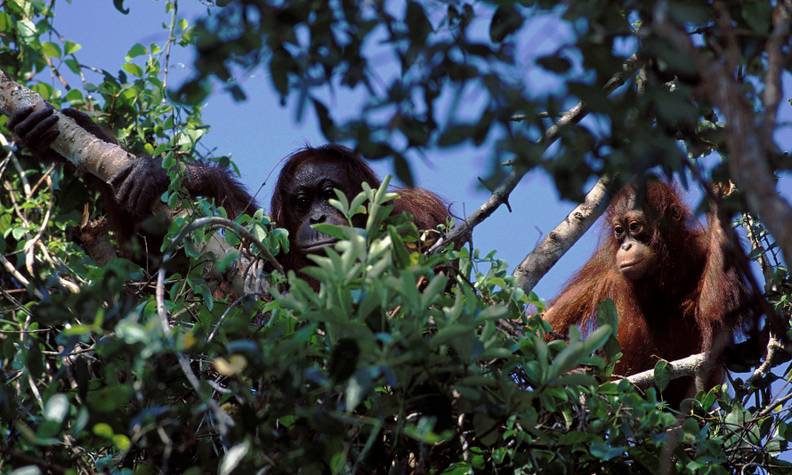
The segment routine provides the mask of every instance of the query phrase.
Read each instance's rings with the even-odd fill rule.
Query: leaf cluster
[[[100,264],[86,250],[80,234],[102,211],[79,178],[6,149],[0,161],[0,251],[4,260],[0,287],[0,470],[136,473],[216,470],[221,473],[275,472],[352,473],[588,472],[653,473],[666,463],[679,473],[789,472],[784,456],[792,437],[788,407],[770,384],[790,374],[718,387],[695,395],[683,409],[667,407],[653,387],[643,392],[611,374],[620,352],[613,334],[619,323],[612,303],[601,306],[597,331],[571,330],[567,341],[547,342],[543,300],[516,287],[506,264],[492,252],[450,247],[430,255],[423,253],[430,241],[403,215],[393,215],[387,183],[351,198],[339,193],[333,203],[348,219],[364,213],[365,228],[323,225],[318,229],[340,239],[303,274],[270,275],[274,295],[267,298],[235,295],[205,271],[208,255],[200,250],[212,233],[202,228],[179,243],[182,262],[167,271],[162,302],[156,300],[155,271],[121,258]],[[214,76],[241,98],[241,86],[232,81],[237,68],[265,67],[285,101],[291,97],[298,117],[310,105],[329,140],[351,140],[369,159],[391,157],[400,180],[410,183],[408,151],[418,148],[492,144],[494,179],[504,173],[504,152],[517,167],[540,166],[553,174],[561,192],[572,197],[591,174],[607,170],[680,169],[681,156],[722,149],[723,129],[676,52],[657,37],[631,43],[652,10],[645,2],[499,2],[491,6],[449,1],[442,9],[408,1],[396,9],[381,2],[229,2],[194,28],[177,20],[165,44],[132,45],[119,72],[88,67],[76,59],[80,46],[58,35],[48,1],[6,0],[0,13],[0,67],[59,107],[69,105],[92,110],[102,123],[117,129],[127,148],[162,158],[173,182],[163,201],[188,212],[171,223],[169,239],[196,218],[224,213],[206,200],[189,201],[179,192],[184,161],[211,156],[199,143],[206,131],[197,104]],[[574,25],[570,44],[536,61],[566,89],[560,94],[536,98],[522,79],[513,41],[534,18],[550,12]],[[758,74],[762,66],[757,45],[767,37],[770,17],[759,1],[732,6],[736,24],[753,32],[741,39],[745,74]],[[788,315],[792,285],[762,224],[750,223],[757,244],[752,259],[769,259],[769,301]],[[170,41],[197,47],[196,80],[169,97],[163,54]],[[546,151],[536,142],[567,103],[566,96],[584,101],[597,120],[561,127],[559,147]],[[238,218],[274,255],[289,252],[287,235],[261,213]],[[362,87],[367,97],[355,118],[342,120],[329,108],[325,89]],[[601,87],[633,51],[653,58],[643,73],[608,97]],[[707,36],[715,15],[708,5],[670,2],[674,16]],[[394,53],[399,73],[381,86],[370,56],[385,49]],[[481,108],[463,107],[466,87],[484,90]],[[56,87],[41,76],[67,70],[62,79],[71,87]],[[483,37],[471,26],[483,15],[488,19]],[[658,386],[664,386],[668,369],[658,365]],[[241,254],[231,254],[218,267],[229,268]],[[169,331],[164,331],[158,303],[162,305]],[[229,242],[244,244],[229,231]]]

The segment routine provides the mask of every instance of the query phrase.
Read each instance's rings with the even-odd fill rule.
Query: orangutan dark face
[[[328,200],[336,197],[334,190],[336,188],[343,190],[347,196],[353,196],[359,191],[350,189],[345,173],[345,169],[340,162],[332,160],[323,160],[322,157],[304,161],[295,172],[287,203],[287,229],[296,229],[295,242],[299,251],[303,253],[314,252],[334,242],[335,238],[319,232],[312,228],[312,225],[320,223],[337,224],[348,224],[342,214],[329,204]]]

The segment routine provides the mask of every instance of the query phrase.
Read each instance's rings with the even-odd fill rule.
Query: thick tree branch
[[[711,353],[704,352],[695,354],[668,363],[670,380],[696,375],[704,366],[709,364],[708,357]],[[766,375],[773,367],[781,363],[783,360],[777,358],[778,352],[783,351],[790,352],[792,345],[786,344],[772,337],[768,343],[765,361],[756,369],[748,381],[754,382]],[[655,382],[654,368],[623,378],[640,388],[646,388],[652,386]]]
[[[677,360],[668,363],[669,375],[671,380],[694,375],[707,363],[707,353],[699,353]],[[631,383],[640,388],[646,388],[652,386],[655,382],[654,368],[630,376],[626,378]]]
[[[767,60],[767,68],[763,98],[765,108],[762,126],[763,138],[763,145],[768,152],[775,151],[773,136],[777,122],[777,115],[783,92],[782,81],[782,75],[784,67],[784,54],[783,49],[787,43],[789,37],[792,12],[792,0],[779,0],[773,13],[773,22],[774,28],[766,44]]]
[[[741,86],[726,67],[717,59],[707,57],[696,49],[688,34],[672,23],[668,17],[666,4],[661,3],[655,11],[653,28],[658,34],[667,39],[678,49],[693,58],[711,101],[718,108],[725,119],[726,130],[725,139],[729,154],[729,170],[732,178],[744,194],[750,211],[760,218],[777,241],[787,262],[792,259],[792,206],[777,192],[775,178],[766,158],[769,151],[763,145],[763,135],[757,127],[757,121],[752,108],[743,94]]]
[[[91,174],[106,182],[130,165],[136,157],[119,146],[105,142],[87,132],[79,126],[71,118],[56,112],[60,116],[57,125],[60,133],[51,147],[78,168]],[[4,72],[0,70],[0,113],[10,115],[20,108],[37,105],[45,101],[35,92],[11,80]]]
[[[431,252],[445,243],[459,241],[470,234],[473,228],[490,216],[499,206],[507,202],[510,194],[523,177],[529,170],[523,167],[513,167],[505,181],[498,186],[487,200],[468,218],[459,222],[446,237],[433,247]],[[545,150],[559,138],[561,128],[567,125],[579,122],[588,112],[583,101],[579,103],[564,113],[556,123],[547,129],[539,143]],[[606,95],[611,93],[625,82],[636,70],[639,64],[636,56],[631,56],[625,63],[622,70],[613,76],[606,84],[603,89]]]
[[[513,274],[517,280],[517,284],[527,293],[531,291],[536,284],[569,249],[591,226],[607,207],[611,193],[611,179],[604,175],[595,184],[585,197],[584,201],[579,205],[528,254],[517,267]]]

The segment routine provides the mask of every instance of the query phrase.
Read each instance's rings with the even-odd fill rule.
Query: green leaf
[[[64,60],[64,62],[72,73],[77,74],[81,73],[81,67],[78,61],[77,61],[72,58],[68,58]]]
[[[339,239],[347,239],[347,231],[349,228],[337,225],[325,223],[319,223],[311,225],[313,229],[323,234]]]
[[[78,103],[80,104],[84,103],[84,98],[82,92],[78,89],[71,89],[64,97],[65,100],[74,104]]]
[[[522,26],[524,19],[519,10],[510,3],[506,3],[498,7],[493,16],[491,21],[489,30],[490,38],[493,42],[501,42],[508,36],[514,33]]]
[[[556,55],[546,55],[548,56],[543,56],[537,59],[537,63],[542,67],[547,70],[558,74],[562,74],[567,72],[572,66],[570,61],[564,57]]]
[[[654,368],[654,374],[655,382],[658,388],[662,391],[667,387],[671,379],[670,378],[671,374],[669,365],[667,361],[663,360],[659,360],[656,364]]]
[[[125,63],[122,67],[123,70],[137,77],[142,77],[144,73],[142,68],[136,64],[132,63]]]
[[[765,34],[769,32],[772,24],[772,11],[773,7],[770,1],[749,1],[745,2],[742,2],[742,16],[750,28],[754,31],[761,34]]]
[[[108,423],[101,422],[94,425],[93,429],[93,433],[97,436],[110,439],[114,434],[112,428]]]
[[[282,99],[288,94],[289,88],[289,83],[288,74],[293,60],[292,59],[288,52],[281,48],[274,50],[270,62],[270,74],[273,85],[280,95]]]
[[[67,40],[64,43],[64,54],[68,55],[73,54],[80,50],[82,47],[80,44]]]
[[[131,441],[126,435],[120,434],[114,434],[112,438],[113,443],[118,450],[125,451],[129,449],[131,445]]]
[[[129,13],[129,9],[124,9],[124,0],[113,0],[114,7],[120,12],[125,15]]]
[[[49,57],[54,58],[61,58],[61,51],[60,47],[56,44],[51,42],[42,42],[41,46],[43,54]]]
[[[476,413],[473,417],[473,426],[476,432],[478,438],[485,446],[490,446],[496,443],[500,434],[497,428],[497,421],[482,413]]]
[[[605,442],[600,440],[592,442],[589,446],[589,449],[592,456],[604,461],[608,461],[625,453],[625,449],[622,447],[612,447]]]
[[[672,17],[682,23],[702,24],[712,20],[714,15],[714,9],[705,2],[693,2],[685,0],[674,0],[669,2],[668,6]]]
[[[408,32],[413,42],[423,47],[421,43],[425,42],[432,30],[432,26],[427,17],[422,6],[418,3],[414,1],[409,1],[408,3],[405,17],[408,28]]]
[[[145,46],[139,43],[135,43],[129,50],[126,55],[126,62],[130,61],[130,59],[146,54],[146,50]]]
[[[97,411],[106,413],[114,411],[127,403],[132,396],[133,392],[132,388],[126,385],[120,384],[109,386],[96,390],[88,392],[87,399],[91,408]]]
[[[576,342],[570,342],[554,359],[549,370],[549,378],[555,378],[560,374],[579,365],[581,359],[585,353],[585,347],[583,342],[578,341]]]
[[[554,386],[588,386],[595,385],[597,382],[596,378],[592,375],[583,373],[574,373],[563,375],[557,378],[553,383]]]
[[[608,325],[603,325],[591,332],[584,342],[585,352],[587,353],[591,353],[599,349],[608,339],[611,335],[613,329]]]
[[[437,140],[437,145],[440,147],[447,147],[457,145],[470,138],[473,136],[476,130],[476,126],[472,124],[451,124],[443,130]]]
[[[586,432],[572,431],[561,435],[557,442],[562,445],[578,445],[582,443],[590,441],[596,437],[594,435]]]
[[[17,30],[22,38],[26,40],[31,40],[37,36],[37,29],[35,24],[31,20],[27,18],[20,19],[16,23]]]
[[[474,329],[472,325],[463,324],[459,323],[455,323],[442,329],[435,334],[430,341],[432,346],[438,346],[456,339],[462,336],[470,336]]]
[[[11,31],[14,23],[12,17],[5,12],[0,12],[0,33],[6,33]]]
[[[192,80],[184,83],[180,87],[173,95],[174,101],[186,105],[195,105],[199,104],[207,98],[211,91],[211,83],[207,80]]]

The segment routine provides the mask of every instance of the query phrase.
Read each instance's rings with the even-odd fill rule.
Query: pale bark
[[[105,142],[84,130],[70,118],[56,111],[59,116],[57,126],[60,133],[51,147],[79,169],[93,175],[106,182],[130,165],[136,157],[117,145]],[[37,93],[11,80],[4,72],[0,70],[0,113],[10,115],[21,108],[43,104],[43,100]]]
[[[698,353],[675,361],[669,362],[668,367],[671,380],[694,375],[708,362],[707,353]],[[652,386],[655,382],[654,368],[630,376],[626,378],[631,383],[640,388],[646,388]]]
[[[609,177],[603,176],[595,184],[585,197],[584,201],[580,204],[527,255],[517,267],[513,274],[516,279],[516,283],[527,293],[531,291],[536,284],[592,225],[604,211],[607,207],[611,191],[611,181]]]

